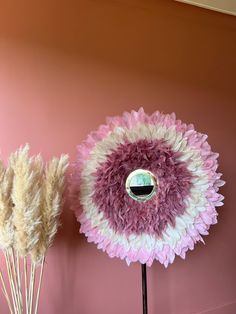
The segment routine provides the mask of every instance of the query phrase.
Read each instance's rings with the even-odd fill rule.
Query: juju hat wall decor
[[[215,207],[223,205],[223,196],[218,193],[219,187],[225,183],[220,179],[221,174],[216,172],[218,165],[218,154],[212,152],[207,140],[207,136],[196,131],[192,124],[187,125],[176,119],[175,114],[164,114],[157,111],[149,116],[141,109],[137,112],[125,113],[120,117],[108,118],[106,124],[99,127],[97,131],[91,133],[83,143],[78,146],[78,158],[74,165],[72,180],[73,209],[81,225],[80,232],[85,234],[89,242],[95,242],[98,248],[108,253],[110,257],[118,257],[125,260],[129,264],[136,261],[151,266],[155,259],[166,266],[174,261],[176,255],[185,258],[186,252],[193,249],[196,242],[203,241],[202,235],[208,235],[209,226],[217,222],[217,213]]]

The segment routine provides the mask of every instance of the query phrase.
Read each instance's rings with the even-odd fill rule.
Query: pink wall
[[[92,130],[105,121],[105,116],[117,114],[143,105],[148,114],[158,109],[165,112],[175,111],[179,118],[187,122],[193,122],[199,131],[207,133],[214,150],[220,153],[220,168],[228,185],[222,190],[226,198],[225,205],[220,211],[218,224],[212,227],[210,235],[205,238],[206,246],[199,244],[193,252],[188,253],[186,262],[177,258],[174,264],[166,270],[156,262],[148,272],[150,314],[236,314],[235,222],[236,218],[235,206],[236,202],[235,184],[236,174],[235,159],[236,149],[235,145],[236,123],[235,119],[236,79],[236,18],[170,1],[138,0],[63,1],[59,1],[55,8],[55,1],[23,1],[0,1],[0,146],[3,159],[22,143],[30,142],[33,154],[40,151],[47,158],[65,151],[70,154],[72,161],[75,157],[75,146]],[[140,265],[136,264],[129,267],[122,261],[110,259],[78,233],[78,226],[71,212],[65,206],[63,224],[54,246],[48,253],[40,310],[44,314],[122,314],[141,314]],[[4,298],[0,294],[0,314],[8,313]]]

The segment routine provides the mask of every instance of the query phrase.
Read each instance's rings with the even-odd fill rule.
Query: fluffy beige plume
[[[43,162],[41,156],[38,156],[29,158],[28,154],[29,150],[29,146],[28,144],[20,148],[11,156],[11,165],[14,172],[12,195],[12,200],[14,204],[13,217],[13,224],[15,228],[14,236],[15,248],[22,257],[26,256],[39,241],[41,217],[40,208],[42,197],[42,190],[41,186],[43,169]]]
[[[41,261],[45,255],[47,250],[52,244],[59,225],[59,217],[61,212],[61,208],[62,196],[64,188],[64,180],[65,174],[68,164],[68,155],[63,155],[59,158],[54,158],[46,164],[43,186],[43,200],[41,208],[42,224],[40,240],[32,251],[32,259],[36,262]]]
[[[13,245],[13,237],[12,214],[12,206],[13,206],[12,202],[11,197],[13,178],[13,171],[10,165],[7,166],[7,169],[5,169],[3,164],[1,160],[0,163],[0,247],[5,250],[9,248]]]

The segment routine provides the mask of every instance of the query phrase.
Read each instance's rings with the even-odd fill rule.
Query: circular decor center
[[[142,169],[138,169],[133,171],[132,171],[129,175],[126,180],[126,190],[129,196],[134,200],[144,202],[150,199],[154,196],[157,191],[157,180],[153,173],[147,170]]]

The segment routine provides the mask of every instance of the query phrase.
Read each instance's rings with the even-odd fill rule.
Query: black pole
[[[148,310],[147,297],[147,279],[146,268],[146,264],[143,264],[141,265],[142,269],[142,290],[143,306],[143,314],[148,314]]]

